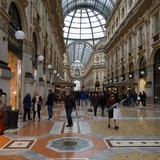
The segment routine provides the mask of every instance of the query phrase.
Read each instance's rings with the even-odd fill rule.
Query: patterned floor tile
[[[125,154],[117,154],[106,160],[159,160],[160,158],[160,153],[127,153]]]
[[[27,160],[29,159],[22,157],[24,156],[12,155],[0,155],[0,160]]]
[[[65,122],[62,128],[61,134],[65,133],[66,135],[66,133],[70,134],[75,133],[80,133],[80,127],[78,122],[74,122],[73,127],[66,127],[67,124]]]
[[[64,138],[60,138],[52,140],[48,142],[47,147],[54,150],[58,152],[81,152],[93,147],[93,144],[91,140],[90,142],[90,140],[78,137],[62,137]]]
[[[117,139],[111,139],[107,140],[109,139],[105,140],[107,139],[104,140],[109,148],[116,147],[160,147],[160,139],[149,139],[151,140],[147,139],[130,139],[126,140],[128,139],[122,139],[124,140],[120,139],[119,140]]]
[[[59,159],[55,158],[50,160],[89,160],[86,158],[57,158]]]
[[[33,145],[35,141],[33,140],[12,140],[6,145],[1,149],[30,149]]]

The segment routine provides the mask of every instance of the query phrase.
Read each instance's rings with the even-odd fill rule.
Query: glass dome
[[[65,23],[64,32],[64,37],[65,41],[68,46],[69,50],[70,63],[71,65],[77,60],[78,60],[85,66],[89,59],[93,50],[95,44],[102,39],[104,39],[106,31],[105,30],[105,25],[106,21],[110,14],[116,2],[116,0],[62,0],[62,4],[64,19],[64,25]]]
[[[88,59],[89,59],[92,52],[93,52],[93,48],[92,47],[88,42],[76,41],[72,43],[68,46],[69,57],[71,66],[74,63],[81,62],[83,65],[84,67],[88,61]]]
[[[98,40],[104,37],[105,37],[105,29],[104,24],[105,26],[105,20],[103,16],[101,15],[96,11],[89,9],[84,8],[80,8],[73,11],[66,16],[64,21],[65,25],[64,30],[64,37],[66,41],[66,44],[68,44],[72,42],[74,40],[85,40],[89,42],[92,45],[96,44],[97,41],[98,43]]]

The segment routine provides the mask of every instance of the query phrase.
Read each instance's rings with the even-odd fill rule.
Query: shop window
[[[10,104],[13,108],[17,108],[18,109],[21,105],[20,106],[21,102],[21,98],[20,100],[21,94],[20,96],[21,92],[21,62],[14,54],[10,53],[9,54],[9,67],[11,68],[11,72],[12,71],[14,76],[13,77],[10,81]]]

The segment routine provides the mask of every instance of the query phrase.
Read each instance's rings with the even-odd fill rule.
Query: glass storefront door
[[[14,54],[10,53],[8,55],[9,68],[10,66],[12,73],[13,71],[13,77],[10,81],[10,104],[12,107],[13,108],[19,109],[21,105],[21,62]]]

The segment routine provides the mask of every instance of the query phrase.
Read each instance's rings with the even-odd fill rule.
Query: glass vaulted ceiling
[[[105,37],[105,31],[106,33],[104,26],[105,25],[105,21],[108,17],[115,3],[115,0],[62,0],[62,4],[64,17],[64,21],[65,25],[64,30],[64,36],[66,44],[68,47],[69,56],[70,60],[70,63],[73,67],[73,64],[77,61],[79,61],[85,66],[88,61],[93,50],[93,46],[101,39]]]

